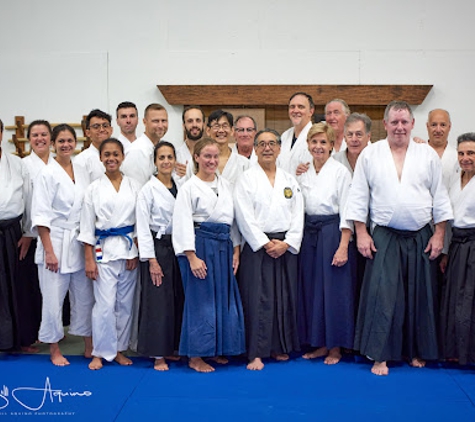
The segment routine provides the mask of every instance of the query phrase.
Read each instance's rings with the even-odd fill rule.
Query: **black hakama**
[[[230,226],[226,224],[203,222],[195,230],[195,245],[197,257],[203,260],[207,267],[207,275],[205,279],[198,279],[192,274],[187,256],[179,256],[178,260],[182,277],[185,295],[185,299],[179,352],[181,356],[196,357],[211,357],[223,355],[239,355],[245,351],[244,323],[241,300],[232,264],[233,258],[233,246],[230,237]]]
[[[438,354],[436,318],[437,312],[437,292],[436,279],[437,275],[436,260],[431,261],[428,254],[423,252],[432,234],[431,226],[427,225],[418,231],[404,231],[377,226],[374,231],[373,238],[377,251],[373,259],[367,261],[360,302],[355,335],[355,349],[378,362],[393,360],[400,360],[403,356],[408,358],[437,359]]]
[[[246,242],[241,255],[241,262],[238,274],[238,283],[240,288],[244,312],[246,332],[247,351],[249,360],[268,357],[274,354],[282,354],[300,350],[299,346],[296,309],[297,297],[298,257],[288,251],[277,259],[270,257],[263,247],[254,253]],[[285,240],[285,233],[266,234],[271,239]]]
[[[446,271],[446,278],[442,289],[441,312],[441,352],[443,358],[458,359],[460,364],[475,363],[475,229],[452,228],[453,236],[449,251],[448,264]]]
[[[22,216],[16,218],[7,220],[0,220],[0,350],[17,350],[21,347],[20,334],[20,326],[18,304],[18,265],[19,261],[18,250],[18,242],[22,236],[20,221]]]
[[[148,261],[140,263],[141,297],[138,330],[138,340],[137,351],[144,356],[155,357],[171,356],[178,350],[182,320],[184,295],[180,272],[171,241],[171,235],[163,235],[160,239],[156,239],[156,233],[152,232],[154,242],[155,256],[164,274],[161,285],[156,287],[151,280]]]
[[[348,262],[342,267],[331,266],[333,258],[339,246],[341,234],[339,227],[340,220],[339,215],[319,216],[305,216],[305,226],[299,262],[299,275],[298,312],[299,334],[300,343],[318,347],[325,346],[330,349],[336,347],[352,348],[354,340],[356,272],[356,253],[353,241],[348,246]]]

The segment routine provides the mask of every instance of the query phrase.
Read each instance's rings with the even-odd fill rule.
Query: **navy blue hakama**
[[[352,348],[354,339],[356,276],[356,251],[353,242],[348,243],[348,261],[342,268],[331,265],[335,253],[339,246],[341,234],[339,227],[340,220],[339,215],[318,216],[314,215],[305,215],[305,227],[300,256],[299,267],[299,306],[298,317],[300,342],[315,347],[325,346],[330,349],[336,347]]]
[[[187,256],[179,256],[178,260],[183,282],[185,297],[183,317],[179,351],[180,355],[191,357],[210,357],[222,355],[239,355],[245,351],[244,323],[241,300],[232,266],[233,254],[233,246],[230,237],[230,228],[227,224],[203,222],[199,227],[195,228],[195,243],[196,255],[206,263],[207,269],[206,279],[198,279],[192,274]]]

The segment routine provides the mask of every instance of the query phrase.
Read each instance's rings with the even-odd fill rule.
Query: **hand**
[[[96,280],[98,276],[98,270],[96,261],[93,259],[86,259],[85,264],[85,269],[86,275],[89,279],[94,280]]]
[[[441,253],[443,249],[443,235],[442,237],[438,235],[434,234],[429,240],[427,246],[424,251],[425,253],[429,253],[430,251],[429,259],[432,260],[436,259]]]
[[[238,246],[234,248],[233,255],[233,259],[232,263],[233,267],[233,272],[235,276],[236,274],[239,266],[240,260],[240,247]]]
[[[175,167],[175,171],[177,175],[177,176],[182,177],[186,175],[187,163],[185,164],[183,164],[176,162]]]
[[[358,250],[364,257],[369,259],[373,259],[373,253],[377,252],[374,242],[372,238],[367,232],[368,231],[361,231],[363,232],[358,232],[357,239],[357,246]]]
[[[49,252],[45,252],[45,268],[53,272],[58,272],[59,266],[59,264],[57,258],[53,252],[47,253]]]
[[[296,170],[296,175],[298,176],[307,172],[309,168],[310,164],[311,163],[302,163],[300,164],[299,164]]]
[[[131,271],[136,269],[138,265],[138,259],[136,256],[135,258],[129,259],[126,260],[126,270]]]
[[[279,258],[281,256],[286,252],[289,247],[290,246],[286,243],[280,240],[276,239],[273,239],[267,243],[264,247],[268,255],[275,259]]]
[[[414,142],[419,143],[427,143],[427,141],[423,139],[418,137],[415,137],[413,138]]]
[[[205,279],[207,274],[207,267],[204,261],[200,259],[196,256],[196,254],[191,255],[193,256],[188,257],[190,265],[190,268],[194,276],[199,279]]]
[[[19,261],[23,260],[26,256],[33,238],[22,236],[17,245],[20,250],[19,251]]]
[[[346,247],[340,246],[335,253],[331,265],[335,266],[340,267],[344,266],[347,263],[348,259],[348,248]]]
[[[161,267],[156,259],[150,259],[149,262],[149,268],[151,279],[153,284],[158,287],[162,284],[164,275],[162,270]]]
[[[444,275],[446,270],[448,262],[448,255],[446,254],[442,254],[441,259],[439,263],[439,267],[441,272],[442,272]]]

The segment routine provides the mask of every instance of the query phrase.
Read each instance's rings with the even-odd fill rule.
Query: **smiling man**
[[[274,129],[265,129],[258,132],[254,142],[258,163],[245,172],[237,182],[234,199],[236,220],[245,242],[241,256],[241,264],[237,276],[244,310],[247,350],[249,362],[247,370],[261,370],[264,366],[262,359],[271,356],[280,361],[289,359],[288,353],[299,349],[297,326],[296,300],[297,288],[297,257],[302,239],[304,210],[302,193],[296,179],[275,164],[280,151],[280,136]]]
[[[312,124],[311,119],[315,109],[313,98],[308,94],[304,92],[297,92],[290,97],[288,109],[289,117],[293,126],[282,134],[282,142],[278,159],[277,164],[281,168],[295,176],[297,167],[301,163],[311,162],[312,158],[307,147],[307,135]]]
[[[377,375],[388,375],[387,360],[399,360],[405,355],[413,367],[423,367],[426,359],[438,359],[436,294],[437,290],[436,274],[437,268],[436,259],[442,251],[446,221],[453,218],[450,202],[442,180],[442,172],[439,158],[433,149],[426,144],[413,142],[410,136],[415,123],[412,111],[407,102],[393,101],[386,108],[384,117],[387,139],[382,140],[363,150],[358,159],[348,200],[346,218],[354,221],[357,238],[358,251],[368,259],[362,289],[355,336],[355,348],[375,361],[371,371]],[[368,233],[366,225],[369,214],[373,231]],[[434,231],[430,225],[434,222]]]
[[[344,131],[345,123],[347,118],[350,114],[350,109],[348,105],[344,100],[340,99],[333,99],[327,103],[325,107],[325,117],[326,121],[333,129],[336,135],[336,138],[334,143],[333,154],[346,149],[346,143],[344,137]]]
[[[153,156],[154,146],[161,140],[168,130],[168,115],[166,110],[161,104],[153,103],[145,108],[143,121],[145,128],[144,134],[135,141],[130,147],[127,153],[121,168],[124,174],[135,179],[143,186],[150,178],[153,174],[155,169],[155,165],[153,161]]]
[[[255,164],[257,161],[257,157],[255,153],[254,146],[254,137],[256,133],[257,129],[257,124],[255,120],[252,116],[248,115],[240,115],[235,119],[234,126],[234,136],[236,140],[236,144],[234,146],[232,150],[237,152],[244,157],[249,159],[251,164]]]
[[[91,182],[102,176],[105,172],[105,168],[100,160],[99,151],[100,146],[104,140],[110,138],[113,130],[111,125],[112,116],[99,109],[95,109],[90,112],[85,121],[86,131],[86,136],[90,138],[91,142],[90,146],[75,157],[74,162],[85,167],[90,177]]]

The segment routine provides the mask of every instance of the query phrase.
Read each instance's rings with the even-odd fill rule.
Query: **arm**
[[[98,276],[98,270],[94,255],[94,246],[89,244],[85,244],[84,246],[85,260],[85,269],[86,275],[89,279],[94,280],[96,280]]]
[[[205,279],[207,274],[207,267],[204,261],[197,257],[195,251],[185,251],[185,254],[188,259],[190,266],[191,271],[195,277],[201,279]]]
[[[38,226],[37,229],[44,248],[45,254],[44,260],[46,269],[48,269],[56,273],[59,269],[58,260],[54,252],[50,236],[50,228],[43,226]]]
[[[236,274],[239,266],[240,260],[240,246],[238,245],[233,248],[233,270],[235,276]]]
[[[346,229],[342,229],[339,247],[335,253],[332,261],[332,265],[339,267],[343,266],[347,263],[348,259],[348,247],[351,235],[351,230],[344,228]]]
[[[444,245],[444,240],[446,221],[444,221],[439,223],[435,224],[435,228],[433,236],[429,240],[426,249],[423,251],[426,253],[430,253],[429,258],[430,260],[434,260],[439,256],[443,249]]]

